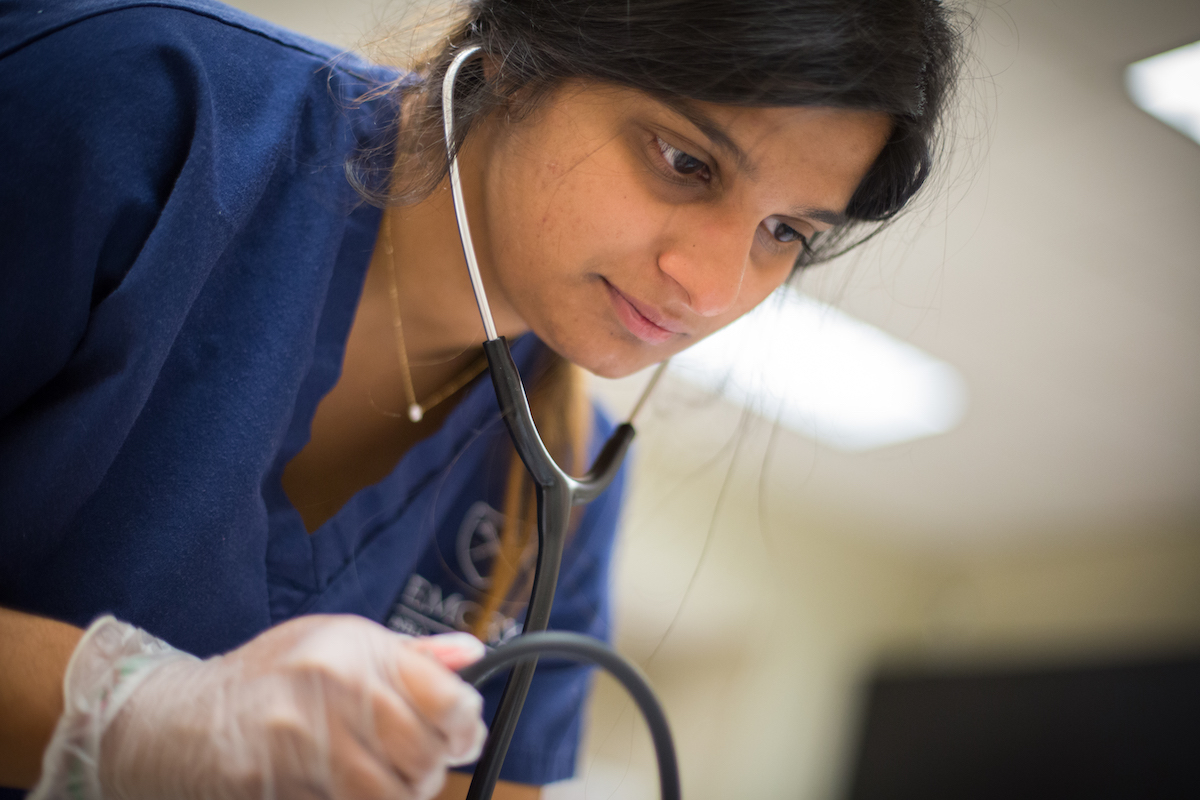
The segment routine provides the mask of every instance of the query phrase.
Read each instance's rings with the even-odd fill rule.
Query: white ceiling
[[[953,145],[957,155],[936,197],[885,237],[846,262],[823,266],[805,276],[801,287],[957,366],[967,380],[971,403],[961,426],[949,434],[855,456],[819,448],[791,433],[778,433],[768,478],[770,493],[806,514],[816,510],[855,521],[872,535],[919,544],[972,546],[1056,534],[1149,532],[1162,528],[1200,530],[1200,146],[1134,108],[1123,90],[1123,68],[1134,60],[1200,39],[1200,1],[1013,0],[991,3],[978,16],[974,44],[977,57],[964,84],[965,110]],[[727,439],[732,412],[714,407],[647,419],[642,455],[663,468],[685,468]],[[350,46],[386,4],[321,0],[239,0],[234,5],[315,36]]]

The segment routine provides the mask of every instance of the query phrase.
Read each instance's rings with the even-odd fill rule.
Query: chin
[[[667,355],[646,352],[644,348],[621,345],[615,351],[597,352],[592,347],[582,352],[558,351],[574,364],[601,378],[612,379],[623,378],[638,372],[668,357]]]
[[[599,377],[613,379],[626,377],[673,355],[636,339],[622,329],[615,331],[612,326],[601,326],[599,331],[593,330],[590,335],[581,330],[581,325],[546,325],[544,331],[538,329],[544,327],[535,324],[532,329],[551,349],[574,364]]]
[[[593,367],[575,362],[580,366],[599,377],[609,379],[616,379],[626,377],[638,371],[642,367],[636,366],[631,367],[614,365],[605,365]]]

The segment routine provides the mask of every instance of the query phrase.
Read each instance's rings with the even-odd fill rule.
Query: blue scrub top
[[[227,651],[279,621],[304,613],[356,613],[415,635],[463,627],[478,607],[495,541],[509,450],[490,382],[477,379],[438,433],[413,447],[387,478],[361,492],[311,536],[281,489],[281,470],[307,441],[318,400],[335,384],[382,212],[361,202],[344,175],[346,160],[386,141],[397,120],[393,99],[356,100],[397,75],[208,0],[0,0],[0,604],[81,625],[108,611],[200,657]],[[572,775],[589,674],[580,667],[552,664],[539,671],[501,777],[542,784]],[[550,626],[608,638],[608,568],[622,489],[621,479],[585,512],[567,553]],[[514,356],[527,377],[545,346],[529,335],[514,344]],[[520,613],[492,621],[500,637],[519,628]],[[366,161],[367,174],[383,180],[390,164]],[[496,681],[485,694],[491,714],[501,687]],[[597,416],[595,442],[611,428]]]

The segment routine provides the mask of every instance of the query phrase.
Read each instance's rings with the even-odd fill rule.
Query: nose
[[[671,234],[662,244],[658,259],[659,269],[681,287],[687,296],[686,302],[689,309],[700,316],[709,317],[719,316],[732,308],[740,292],[749,261],[753,232],[747,234],[745,221],[737,220],[732,214],[713,214],[696,215],[691,224],[677,224],[672,226]],[[682,215],[676,215],[675,223],[680,223]]]

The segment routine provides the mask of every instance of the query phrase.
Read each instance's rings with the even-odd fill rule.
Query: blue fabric
[[[361,204],[342,170],[348,156],[382,140],[395,122],[395,107],[385,98],[358,105],[353,99],[395,75],[216,3],[97,0],[0,1],[0,604],[83,625],[107,611],[200,656],[227,651],[281,620],[311,612],[356,613],[413,633],[455,626],[478,596],[501,501],[506,438],[489,381],[477,380],[437,434],[413,447],[389,476],[359,494],[311,536],[279,486],[282,469],[307,441],[316,403],[334,385],[380,220],[380,210]],[[538,673],[502,778],[543,784],[572,775],[588,671],[552,664]],[[586,511],[568,550],[550,627],[606,636],[609,558],[622,489],[621,481]],[[545,347],[530,335],[514,344],[514,355],[526,375]],[[494,627],[500,636],[518,623],[501,616]],[[491,714],[499,683],[485,693]],[[611,427],[597,417],[597,438]]]

